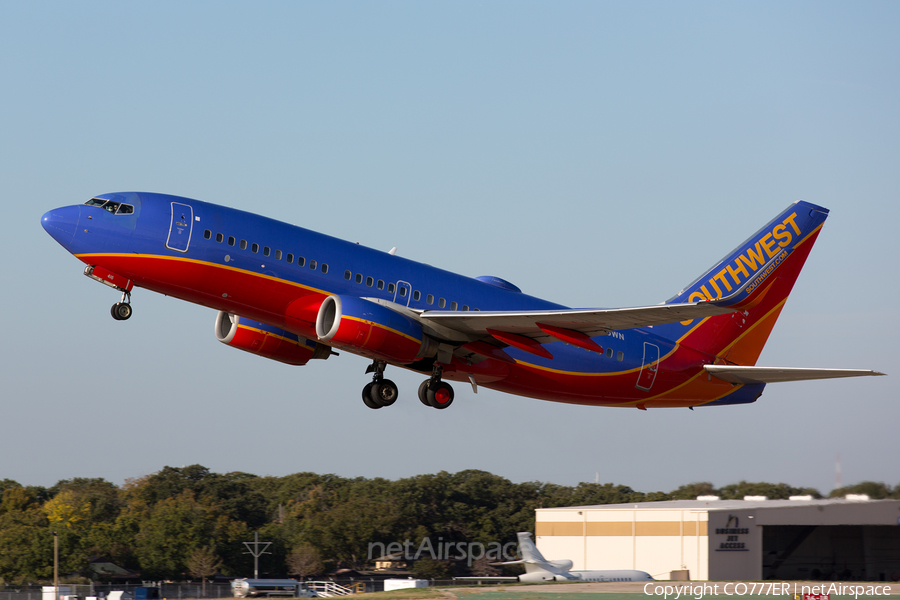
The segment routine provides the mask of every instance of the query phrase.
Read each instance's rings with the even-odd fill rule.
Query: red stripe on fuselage
[[[285,316],[289,305],[298,299],[311,297],[317,299],[309,304],[315,308],[330,292],[324,291],[263,274],[192,259],[154,255],[122,254],[84,254],[76,256],[88,264],[98,264],[132,279],[138,286],[217,310],[229,312],[278,327],[307,338],[316,339],[314,324],[315,316],[313,311],[311,323],[295,319],[288,320]]]

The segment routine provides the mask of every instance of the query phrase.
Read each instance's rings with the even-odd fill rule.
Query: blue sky
[[[886,2],[630,3],[453,2],[441,3],[19,2],[0,5],[0,198],[8,224],[0,244],[6,258],[0,308],[6,318],[0,356],[0,477],[44,486],[69,477],[102,477],[117,483],[171,466],[200,463],[215,471],[281,475],[301,471],[394,478],[443,470],[484,469],[517,481],[610,481],[645,491],[669,490],[688,482],[778,481],[830,491],[839,452],[845,485],[866,479],[900,483],[898,417],[897,227],[900,220],[900,4]],[[38,220],[44,211],[123,189],[166,192],[249,210],[470,275],[500,275],[530,293],[575,307],[654,305],[674,294],[791,202],[805,200],[831,208],[831,215],[760,360],[761,365],[873,368],[890,377],[771,385],[755,405],[690,411],[585,408],[457,388],[457,400],[448,411],[427,410],[414,398],[420,375],[390,369],[402,395],[391,409],[368,410],[359,399],[367,361],[348,354],[296,369],[229,349],[214,340],[215,311],[139,290],[134,296],[135,317],[123,324],[108,317],[117,294],[81,275],[82,266],[43,232]]]

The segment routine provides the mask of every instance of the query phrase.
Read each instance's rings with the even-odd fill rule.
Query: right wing
[[[661,305],[645,307],[608,309],[569,309],[526,311],[424,311],[418,317],[424,321],[440,325],[476,338],[491,336],[490,329],[521,335],[542,342],[557,340],[540,324],[577,332],[592,337],[605,334],[610,331],[636,328],[689,320],[735,312],[732,308],[721,307],[711,302],[695,302],[691,303]]]

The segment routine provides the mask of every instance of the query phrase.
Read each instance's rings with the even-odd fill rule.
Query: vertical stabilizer
[[[717,357],[724,363],[754,366],[828,214],[828,209],[805,202],[798,202],[790,206],[665,304],[673,304],[711,300],[727,300],[723,303],[741,312],[660,326],[657,331],[684,345]]]
[[[539,551],[532,540],[530,532],[517,532],[518,544],[518,549],[526,568],[526,572],[531,572],[538,569],[538,565],[549,563]]]

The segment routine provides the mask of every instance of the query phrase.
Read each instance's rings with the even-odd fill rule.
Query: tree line
[[[410,540],[416,545],[426,538],[485,544],[515,542],[518,531],[534,531],[534,508],[689,499],[710,493],[728,499],[760,494],[776,500],[795,495],[821,496],[817,490],[782,484],[740,482],[718,488],[707,482],[686,484],[671,492],[638,492],[625,485],[588,483],[568,486],[537,482],[513,483],[502,477],[478,470],[422,475],[392,481],[380,478],[346,478],[328,474],[298,473],[281,477],[264,477],[238,472],[219,474],[197,464],[180,468],[166,467],[154,474],[115,485],[103,479],[79,478],[64,480],[51,487],[25,486],[8,479],[0,480],[0,583],[43,582],[53,577],[53,533],[58,534],[60,573],[91,577],[87,564],[96,556],[139,573],[143,579],[180,580],[205,577],[217,572],[240,577],[253,575],[253,560],[244,545],[258,531],[259,539],[273,543],[259,560],[260,576],[273,577],[314,575],[341,568],[364,569],[371,562],[370,545]],[[874,498],[900,498],[900,485],[867,482],[833,491],[831,497],[863,492]],[[422,559],[414,567],[418,576],[437,577],[451,574],[458,565]],[[476,570],[490,567],[475,564]]]

